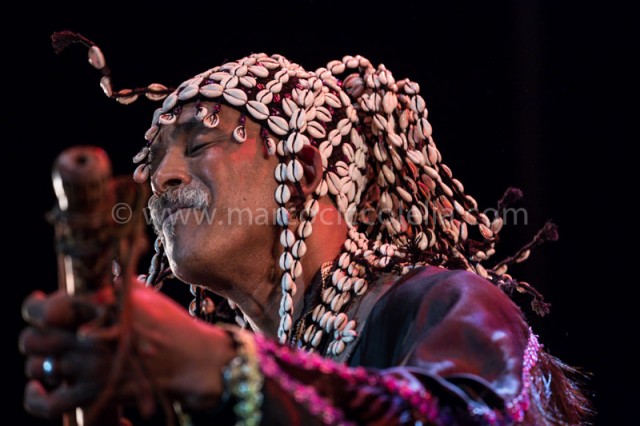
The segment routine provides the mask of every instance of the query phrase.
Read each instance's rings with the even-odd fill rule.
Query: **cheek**
[[[229,144],[223,149],[212,149],[194,165],[195,170],[199,170],[199,177],[210,190],[217,206],[226,205],[232,207],[248,206],[270,208],[276,206],[275,199],[275,191],[277,184],[273,175],[279,160],[275,157],[265,158],[261,142],[249,137],[243,144]]]
[[[242,188],[241,194],[252,200],[268,201],[274,199],[274,195],[277,184],[274,175],[275,169],[278,163],[278,159],[273,157],[265,158],[262,147],[261,142],[255,140],[248,141],[229,157],[228,167],[232,175],[230,176],[231,184],[240,190]]]
[[[272,159],[275,161],[268,161],[262,158],[261,158],[258,165],[259,167],[259,172],[257,177],[256,175],[256,181],[260,183],[256,186],[256,190],[259,185],[259,194],[256,194],[266,205],[272,208],[277,208],[277,204],[275,200],[275,192],[279,184],[276,180],[274,175],[276,167],[278,163],[277,159]],[[257,171],[258,167],[256,167]]]

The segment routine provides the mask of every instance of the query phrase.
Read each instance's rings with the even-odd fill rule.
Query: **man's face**
[[[265,157],[259,125],[246,117],[246,141],[240,144],[233,139],[233,131],[240,123],[240,112],[224,105],[219,112],[220,124],[212,130],[195,118],[196,106],[193,102],[184,106],[174,124],[164,126],[153,145],[150,159],[152,188],[155,195],[150,202],[154,225],[164,238],[166,252],[173,271],[177,277],[189,283],[204,284],[217,276],[228,276],[248,262],[264,262],[271,265],[273,258],[273,251],[277,233],[274,224],[274,214],[277,207],[274,197],[275,187],[274,170],[278,162],[275,156]],[[211,111],[215,104],[203,101],[202,106]]]

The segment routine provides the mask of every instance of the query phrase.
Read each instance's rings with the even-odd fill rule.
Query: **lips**
[[[194,207],[188,206],[175,206],[165,210],[166,214],[164,218],[163,217],[161,225],[163,228],[166,221],[167,223],[167,220],[172,219],[173,220],[177,215],[178,217],[178,212],[182,210],[187,210],[192,208]],[[174,224],[175,226],[176,221],[174,220],[173,225]]]

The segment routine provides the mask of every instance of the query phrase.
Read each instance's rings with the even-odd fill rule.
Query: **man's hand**
[[[48,296],[36,291],[26,299],[23,305],[23,317],[29,324],[21,334],[19,341],[20,349],[26,356],[26,373],[31,379],[26,387],[24,400],[27,411],[40,417],[55,418],[75,408],[88,406],[98,398],[107,385],[125,327],[107,312],[113,312],[113,295],[108,292],[89,296],[69,296],[60,291]],[[113,389],[112,400],[118,403],[137,403],[144,414],[151,414],[153,410],[149,390],[153,387],[172,400],[180,401],[184,408],[196,410],[213,407],[222,393],[221,368],[228,363],[235,354],[231,340],[223,330],[194,319],[180,306],[163,294],[135,284],[131,296],[131,342],[129,354],[122,357],[124,363]]]

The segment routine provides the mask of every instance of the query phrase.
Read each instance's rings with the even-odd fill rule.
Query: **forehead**
[[[213,102],[208,101],[206,102],[194,102],[182,105],[178,111],[177,117],[175,123],[162,125],[156,139],[150,148],[153,151],[157,150],[160,146],[183,135],[197,133],[204,133],[212,131],[223,132],[227,132],[231,131],[240,124],[241,113],[233,108]],[[206,114],[210,114],[217,110],[217,114],[220,120],[218,125],[214,128],[209,128],[204,125],[202,120],[195,116],[202,107],[207,110]]]
[[[237,126],[240,120],[241,113],[237,110],[226,105],[208,101],[203,102],[193,102],[183,105],[181,110],[174,124],[162,126],[170,131],[177,128],[192,126],[202,122],[195,117],[200,107],[207,109],[207,113],[211,114],[216,107],[220,110],[217,113],[220,119],[220,125],[231,124]]]

